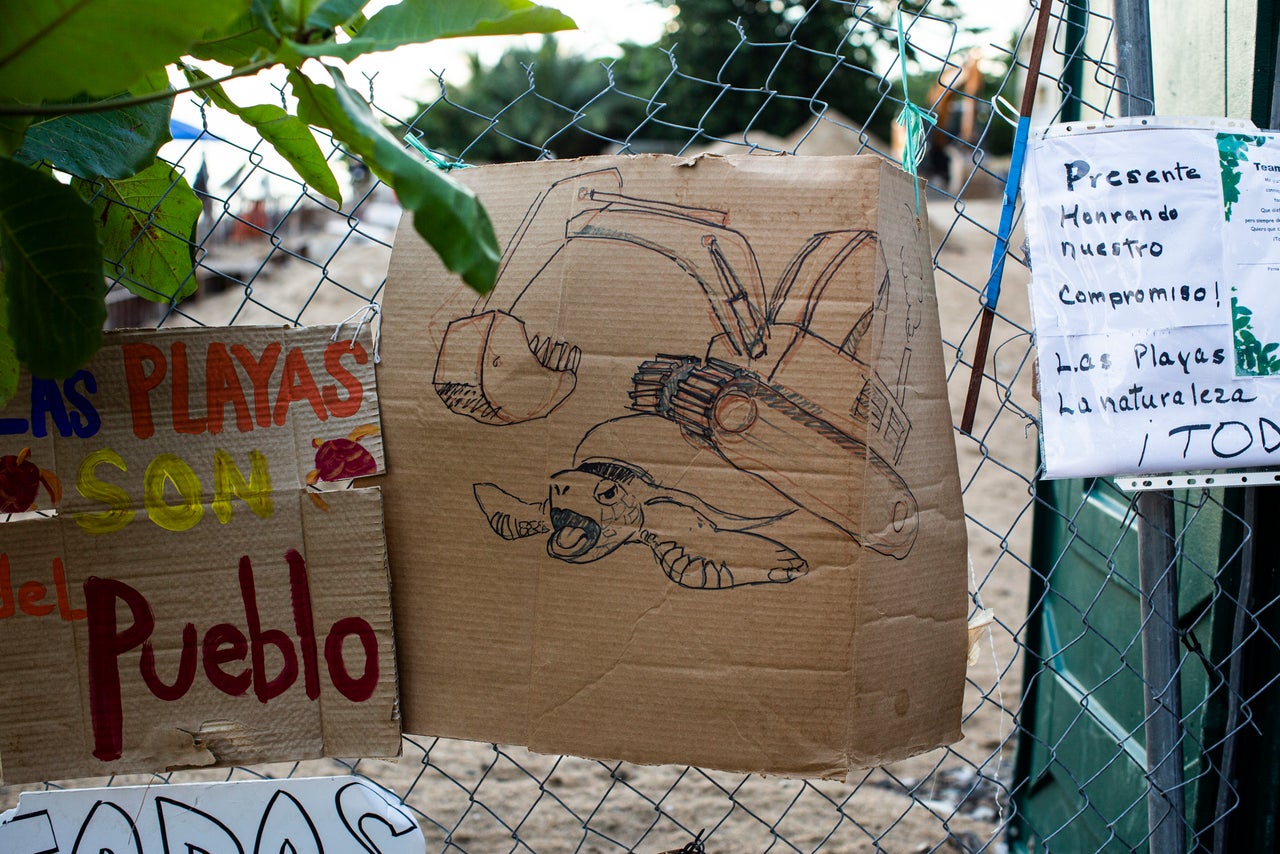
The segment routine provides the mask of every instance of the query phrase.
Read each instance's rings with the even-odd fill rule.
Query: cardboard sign
[[[1280,373],[1280,300],[1273,282],[1280,269],[1280,136],[1258,132],[1245,123],[1198,119],[1196,124],[1146,119],[1095,126],[1058,126],[1036,133],[1028,153],[1027,224],[1033,267],[1031,290],[1039,359],[1046,477],[1092,476],[1271,465],[1280,460],[1280,383],[1267,377]]]
[[[389,277],[379,379],[390,471],[385,483],[405,718],[409,731],[524,744],[540,751],[798,775],[844,777],[852,768],[894,759],[958,739],[965,647],[965,535],[926,234],[908,177],[876,158],[646,157],[489,166],[460,174],[485,202],[506,249],[496,290],[481,300],[443,271],[409,225],[401,224]]]
[[[111,334],[91,364],[63,382],[23,376],[17,394],[0,413],[0,500],[16,520],[0,524],[0,758],[7,782],[220,764],[226,765],[333,755],[392,755],[399,751],[396,686],[380,493],[376,490],[312,492],[312,488],[384,469],[368,341],[330,341],[333,329],[281,329],[192,330]],[[53,518],[34,516],[32,509],[59,511]]]
[[[0,850],[10,854],[70,854],[87,851],[120,854],[159,854],[171,852],[320,854],[326,851],[361,851],[388,854],[421,854],[427,847],[421,829],[394,796],[359,778],[343,776],[330,778],[238,781],[215,783],[57,790],[22,793],[17,808],[0,815]]]

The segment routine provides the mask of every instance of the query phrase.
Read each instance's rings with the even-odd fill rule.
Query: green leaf
[[[289,73],[294,95],[299,99],[298,116],[312,124],[327,127],[380,178],[394,189],[403,207],[414,212],[414,229],[434,248],[447,268],[460,274],[471,287],[484,294],[493,288],[500,252],[488,215],[472,192],[408,153],[375,118],[368,104],[347,85],[340,72],[329,67],[335,88],[316,83],[296,71]]]
[[[307,25],[312,27],[335,28],[346,23],[358,15],[366,4],[367,0],[323,0],[313,8],[306,21]]]
[[[157,159],[150,167],[132,177],[119,180],[103,179],[99,182],[73,181],[73,186],[83,197],[92,198],[93,213],[102,239],[102,257],[125,267],[120,281],[134,294],[155,302],[177,302],[193,293],[197,285],[194,273],[193,243],[197,221],[202,209],[201,203],[183,177],[168,163]]]
[[[321,40],[315,36],[331,37],[334,29],[352,18],[367,4],[369,0],[254,0],[256,6],[260,3],[266,7],[265,13],[269,15],[275,31],[303,43]]]
[[[0,407],[4,406],[13,396],[16,391],[19,372],[18,362],[13,341],[9,333],[8,301],[4,285],[4,273],[0,269]]]
[[[277,38],[281,34],[274,24],[280,13],[283,0],[251,0],[251,11],[252,21]]]
[[[193,85],[203,85],[201,90],[218,107],[237,116],[255,129],[297,172],[310,186],[327,197],[341,203],[341,191],[330,167],[310,128],[302,121],[275,104],[240,107],[230,99],[219,84],[209,85],[210,79],[197,69],[183,65],[184,74]]]
[[[0,156],[12,156],[22,145],[27,129],[31,122],[30,117],[22,116],[0,116]]]
[[[36,375],[54,378],[67,377],[84,364],[99,348],[106,315],[105,290],[101,267],[102,252],[94,230],[92,210],[71,189],[51,177],[6,158],[0,158],[0,253],[5,265],[9,326],[17,357]]]
[[[248,7],[247,0],[42,0],[20,4],[22,9],[7,9],[0,32],[0,90],[8,97],[28,103],[69,98],[81,94],[104,96],[130,89],[144,75],[178,59],[211,28],[227,24]]]
[[[259,25],[254,15],[246,12],[226,26],[207,30],[200,40],[188,50],[187,54],[199,59],[216,61],[234,68],[247,65],[272,56],[281,45],[281,37],[276,33],[270,32]]]
[[[69,114],[32,124],[15,159],[28,163],[46,160],[63,170],[86,179],[99,176],[123,178],[145,169],[155,158],[160,147],[171,139],[169,122],[174,99],[169,99],[98,113]]]
[[[331,40],[311,45],[292,43],[291,47],[303,56],[333,56],[349,61],[362,54],[390,50],[403,45],[421,43],[443,38],[489,35],[509,35],[529,33],[546,33],[576,28],[574,21],[557,10],[539,6],[529,0],[473,0],[450,2],[438,0],[404,0],[399,4],[382,9],[371,17],[346,44],[338,44]]]

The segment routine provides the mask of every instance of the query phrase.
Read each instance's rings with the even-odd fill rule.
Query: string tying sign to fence
[[[929,129],[936,125],[935,117],[912,102],[909,94],[905,38],[901,9],[897,15],[897,33],[903,90],[904,108],[895,121],[904,128],[905,136],[902,158],[902,168],[912,176],[915,193],[915,210],[918,217],[920,212],[920,194],[918,176],[918,168],[924,156],[925,150],[925,140]]]

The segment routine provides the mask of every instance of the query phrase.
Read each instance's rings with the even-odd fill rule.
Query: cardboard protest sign
[[[333,330],[281,328],[112,333],[89,366],[62,382],[22,376],[18,393],[0,413],[0,500],[13,519],[0,525],[0,771],[9,782],[334,755],[390,755],[398,752],[399,734],[386,557],[379,490],[312,491],[316,487],[384,470],[369,340],[331,341]],[[54,517],[34,516],[31,509],[58,510]]]
[[[390,472],[384,482],[407,731],[518,743],[549,752],[830,778],[958,739],[965,650],[965,535],[925,224],[917,215],[909,177],[876,158],[677,158],[646,155],[466,169],[460,176],[483,200],[506,247],[496,290],[478,301],[402,222],[388,277],[379,378]]]
[[[56,790],[21,793],[17,808],[0,815],[0,850],[10,854],[69,854],[84,851],[142,854],[169,852],[293,852],[297,854],[354,851],[418,854],[426,850],[425,838],[416,822],[394,797],[366,781],[350,776],[332,777]]]
[[[1033,271],[1031,290],[1040,368],[1044,455],[1047,477],[1150,473],[1274,464],[1280,447],[1280,383],[1264,378],[1280,371],[1275,273],[1280,271],[1280,138],[1239,122],[1199,120],[1193,123],[1145,119],[1094,126],[1057,126],[1037,133],[1028,153],[1027,220]]]

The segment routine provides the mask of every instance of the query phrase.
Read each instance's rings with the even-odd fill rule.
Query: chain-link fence
[[[398,764],[366,759],[113,778],[112,785],[356,772],[392,789],[420,820],[432,851],[1078,851],[1147,849],[1150,810],[1169,803],[1190,850],[1268,850],[1257,816],[1275,814],[1278,751],[1266,725],[1277,709],[1276,586],[1267,546],[1248,536],[1270,499],[1241,490],[1188,489],[1172,496],[1180,608],[1163,631],[1179,640],[1180,711],[1174,788],[1152,794],[1147,778],[1145,693],[1166,687],[1147,685],[1142,656],[1144,609],[1137,576],[1137,501],[1108,480],[1041,482],[1037,475],[1038,429],[1024,251],[1015,233],[974,430],[955,434],[968,522],[972,615],[995,614],[967,674],[963,742],[837,784],[537,755],[520,748],[407,735]],[[1007,104],[1022,90],[1037,4],[1016,5],[1002,27],[974,32],[962,11],[947,2],[901,3],[906,58],[898,55],[896,3],[727,3],[715,34],[725,49],[715,62],[696,64],[678,38],[585,66],[572,93],[550,73],[555,51],[520,69],[520,88],[480,105],[478,88],[445,86],[414,115],[384,116],[441,167],[493,158],[530,159],[604,152],[785,152],[796,155],[873,153],[898,160],[902,146],[894,121],[904,106],[903,68],[910,98],[937,118],[923,162],[953,420],[959,424],[996,232],[1011,135]],[[201,196],[205,207],[196,243],[200,291],[174,307],[138,300],[117,283],[110,292],[111,321],[116,326],[335,322],[380,298],[400,208],[360,163],[334,145],[329,158],[349,177],[352,201],[339,210],[276,163],[265,143],[238,145],[205,131],[165,150]],[[1084,0],[1054,4],[1035,120],[1118,115],[1127,89],[1116,68],[1114,22]],[[752,6],[781,8],[786,28],[761,36],[745,23]],[[662,71],[655,77],[632,73],[641,62]],[[817,25],[822,14],[840,20],[838,31]],[[803,91],[782,85],[807,79]]]

